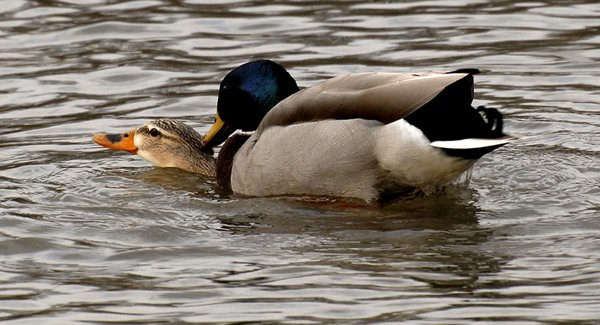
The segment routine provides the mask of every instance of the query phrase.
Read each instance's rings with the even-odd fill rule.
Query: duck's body
[[[311,195],[360,198],[366,201],[372,201],[414,188],[429,192],[453,181],[473,165],[474,161],[446,155],[443,151],[432,147],[420,131],[402,119],[389,124],[363,119],[330,120],[300,123],[286,127],[276,126],[265,129],[261,134],[254,133],[235,154],[230,177],[232,192],[254,196],[283,195]]]
[[[292,77],[279,65],[271,61],[261,60],[245,64],[233,70],[222,81],[219,93],[218,111],[213,128],[203,137],[201,145],[187,146],[187,150],[203,151],[201,155],[176,149],[178,141],[170,141],[170,155],[183,156],[187,159],[166,159],[182,163],[168,165],[213,176],[215,171],[219,184],[239,194],[254,196],[289,195],[310,195],[359,198],[368,201],[375,201],[414,189],[431,192],[455,181],[483,155],[509,142],[510,138],[502,133],[502,115],[493,109],[471,107],[473,96],[473,69],[446,73],[425,73],[417,74],[373,73],[353,74],[330,79],[300,91]],[[218,155],[216,167],[206,152],[226,140]],[[155,164],[164,160],[154,152],[144,154],[135,149],[138,154]],[[203,167],[194,170],[189,158],[194,156]],[[104,145],[110,147],[117,137],[102,138]],[[229,137],[237,129],[254,132]],[[135,144],[140,147],[143,141],[136,138]]]

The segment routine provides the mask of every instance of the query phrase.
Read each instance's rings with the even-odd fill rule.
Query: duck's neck
[[[249,134],[240,134],[238,133],[231,136],[225,143],[222,147],[219,153],[216,164],[216,171],[217,183],[224,188],[231,191],[231,176],[234,157],[237,152],[250,136]]]
[[[216,177],[216,160],[212,155],[212,150],[206,150],[202,143],[202,137],[194,131],[192,132],[181,134],[180,146],[170,149],[167,156],[173,159],[169,162],[169,166],[178,168],[212,178]]]
[[[195,154],[193,154],[182,159],[181,164],[179,168],[208,177],[213,178],[216,176],[216,161],[213,157],[207,158],[206,156],[202,156]]]

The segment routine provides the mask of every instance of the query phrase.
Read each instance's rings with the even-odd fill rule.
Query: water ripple
[[[485,322],[528,323],[595,323],[599,296],[600,124],[598,99],[599,5],[592,0],[523,2],[482,0],[381,2],[304,0],[286,4],[261,0],[13,1],[0,7],[0,147],[4,155],[0,169],[0,320],[16,323],[200,323],[204,322],[319,323],[462,323]],[[506,131],[519,139],[479,161],[468,187],[457,187],[439,195],[408,198],[383,207],[293,198],[244,198],[226,193],[212,180],[177,170],[153,168],[136,156],[104,150],[91,143],[90,135],[99,132],[119,132],[157,117],[177,117],[204,133],[212,122],[219,80],[234,66],[254,58],[272,58],[284,64],[303,87],[342,73],[373,71],[407,72],[479,67],[484,72],[476,77],[476,105],[499,107],[505,114]]]

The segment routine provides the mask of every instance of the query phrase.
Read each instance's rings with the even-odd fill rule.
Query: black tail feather
[[[448,86],[433,99],[405,118],[406,121],[420,129],[430,141],[456,140],[470,138],[486,138],[491,139],[503,137],[502,130],[503,126],[502,115],[498,110],[482,107],[476,109],[471,106],[472,98],[473,76],[467,76]]]
[[[483,117],[484,121],[488,127],[490,132],[490,138],[499,137],[503,136],[503,118],[501,113],[497,109],[489,108],[484,106],[480,106],[475,110]]]
[[[480,72],[480,70],[476,68],[461,68],[463,69],[458,69],[453,71],[447,72],[447,74],[456,73],[465,73],[473,75],[475,74],[479,74]]]

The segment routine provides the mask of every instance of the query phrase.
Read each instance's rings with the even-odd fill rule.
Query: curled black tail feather
[[[484,106],[479,106],[476,110],[481,116],[488,127],[490,134],[490,138],[497,138],[503,136],[503,118],[501,113],[497,109],[489,108]]]

